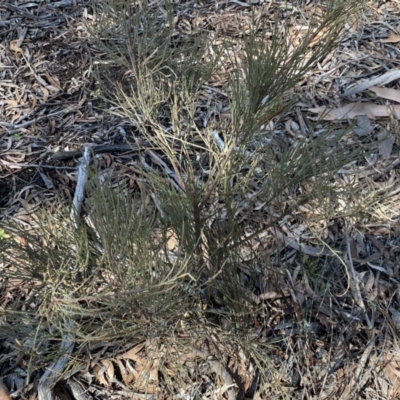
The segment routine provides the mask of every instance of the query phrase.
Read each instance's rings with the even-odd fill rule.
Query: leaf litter
[[[366,188],[386,185],[393,188],[387,204],[377,204],[375,214],[367,224],[347,233],[347,245],[341,242],[343,229],[338,221],[314,221],[312,205],[299,210],[303,218],[282,220],[281,231],[265,230],[258,250],[274,259],[277,265],[282,262],[295,267],[293,275],[279,277],[279,287],[272,287],[260,277],[259,293],[255,296],[263,308],[260,319],[254,322],[255,338],[261,341],[272,334],[284,337],[281,345],[271,349],[271,361],[280,373],[270,377],[270,382],[279,382],[286,397],[302,387],[310,387],[320,399],[335,395],[335,390],[343,384],[343,397],[354,398],[354,393],[361,390],[360,381],[368,385],[364,392],[365,398],[376,398],[374,390],[380,390],[388,398],[394,398],[399,392],[395,343],[384,343],[389,335],[388,324],[397,329],[400,298],[397,289],[399,278],[399,194],[394,186],[398,180],[398,138],[387,133],[395,130],[400,111],[395,104],[378,105],[367,89],[380,98],[399,102],[397,48],[389,45],[397,42],[397,35],[387,31],[383,18],[389,16],[387,24],[397,25],[395,4],[377,4],[349,29],[337,52],[322,60],[296,89],[296,113],[275,116],[268,128],[276,138],[294,144],[297,135],[308,135],[310,112],[317,112],[327,121],[357,118],[356,137],[349,139],[349,146],[374,139],[380,142],[378,154],[367,155],[361,173],[350,166],[338,174],[341,180],[364,182]],[[104,146],[98,153],[100,162],[114,169],[115,180],[132,188],[139,187],[129,166],[138,153],[125,145],[137,142],[138,131],[129,121],[99,114],[97,107],[99,100],[84,91],[93,84],[86,44],[90,40],[82,24],[83,19],[92,19],[90,2],[83,0],[63,0],[45,4],[11,1],[0,4],[1,47],[0,58],[0,205],[4,215],[35,229],[35,212],[46,201],[56,201],[58,189],[71,197],[77,176],[75,160],[83,145]],[[134,389],[140,399],[146,388],[147,398],[166,398],[165,378],[159,379],[163,364],[168,365],[165,373],[180,382],[181,391],[175,398],[193,398],[196,383],[201,386],[203,398],[233,397],[232,388],[259,398],[271,397],[271,386],[257,387],[257,373],[250,361],[226,349],[209,349],[203,342],[191,353],[172,356],[174,349],[165,350],[162,343],[151,341],[144,343],[131,343],[128,350],[117,355],[106,345],[88,370],[76,373],[75,377],[98,398],[128,398],[127,391]],[[264,9],[265,2],[218,1],[203,5],[197,13],[194,1],[181,2],[181,14],[176,21],[177,35],[194,35],[201,29],[211,26],[221,35],[233,37],[247,31],[251,10],[273,21],[274,7],[286,8],[300,32],[302,23],[296,20],[298,5],[279,2]],[[24,368],[18,355],[13,358],[6,357],[18,348],[13,338],[2,338],[3,356],[0,360],[2,370],[7,372],[5,383],[12,393],[34,393],[34,388],[15,378]],[[16,308],[39,301],[26,283],[5,281],[1,283],[1,306]],[[222,114],[229,114],[221,82],[216,79],[205,86],[204,97]],[[341,327],[354,323],[368,337],[376,338],[376,343],[363,341],[361,334],[353,338]],[[336,303],[327,308],[318,292],[329,284]],[[387,206],[392,217],[383,222],[379,217]],[[320,282],[312,273],[315,263],[322,270]],[[353,300],[363,303],[365,315],[354,308]],[[331,256],[338,251],[346,253],[342,261]],[[325,330],[337,338],[331,342],[321,333]],[[311,3],[302,7],[305,16],[313,10]],[[308,271],[303,277],[299,272],[304,261]],[[8,391],[2,383],[2,396],[7,399]],[[219,362],[214,356],[220,352],[226,353]],[[370,125],[359,116],[365,116],[374,122]],[[247,259],[254,251],[244,248]],[[342,106],[343,97],[353,102]],[[141,143],[141,147],[151,148],[150,143]],[[348,274],[353,287],[346,285]],[[207,114],[199,117],[206,123]],[[185,336],[185,326],[179,334]],[[91,385],[93,375],[97,383]]]

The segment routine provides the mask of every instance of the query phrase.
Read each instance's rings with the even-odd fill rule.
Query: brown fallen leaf
[[[144,346],[145,348],[145,343],[143,343],[136,345],[136,346],[120,356],[120,358],[125,359],[129,359],[133,361],[138,364],[143,364],[144,362],[144,357],[138,354],[143,350]]]
[[[308,45],[308,47],[314,47],[318,44],[323,40],[328,29],[326,27],[316,34],[316,35],[311,41]]]
[[[389,136],[386,131],[382,131],[382,132],[378,134],[379,144],[379,155],[385,160],[389,159],[391,155],[395,141],[395,137],[393,136]]]
[[[357,136],[362,137],[370,135],[374,129],[366,115],[359,115],[361,116],[357,116],[357,124],[353,130],[355,132]]]
[[[373,86],[369,90],[373,91],[377,96],[386,99],[395,101],[399,103],[400,103],[400,91],[395,89],[385,88]]]
[[[99,365],[95,365],[93,369],[93,372],[96,379],[100,384],[106,387],[109,387],[109,383],[107,380],[104,376],[105,369],[104,371]]]
[[[400,365],[400,359],[398,355],[392,354],[388,351],[384,352],[386,353],[381,354],[378,361],[375,366],[375,369],[378,373],[380,377],[384,378],[384,381],[381,381],[381,389],[384,394],[385,398],[395,399],[400,393],[400,375],[399,371]]]
[[[1,379],[0,381],[0,400],[11,400],[11,398],[10,396],[7,388],[2,381]]]
[[[371,103],[352,103],[345,106],[327,111],[329,109],[324,106],[313,108],[307,110],[314,113],[318,113],[320,118],[324,120],[340,120],[346,117],[352,119],[360,115],[366,115],[369,119],[373,119],[389,117],[393,115],[395,118],[400,120],[400,105],[388,106],[382,105],[378,105]]]
[[[19,40],[12,40],[9,45],[10,50],[19,53],[23,53],[23,49],[20,47],[21,41]]]
[[[393,307],[389,307],[389,309],[391,313],[392,321],[394,324],[395,325],[396,329],[400,331],[400,312]]]
[[[121,359],[117,358],[114,360],[117,365],[123,381],[125,385],[129,385],[131,382],[133,378],[132,379],[132,375],[129,374],[124,364]]]
[[[400,42],[400,35],[391,33],[388,38],[382,39],[379,41],[382,43],[396,43]]]
[[[167,241],[166,246],[167,244],[167,249],[171,251],[179,246],[179,239],[173,229],[168,229],[167,234]]]
[[[111,386],[113,380],[115,375],[114,366],[111,360],[107,359],[103,360],[101,360],[101,365],[102,363],[105,368],[105,372],[106,378],[108,382],[108,386]]]

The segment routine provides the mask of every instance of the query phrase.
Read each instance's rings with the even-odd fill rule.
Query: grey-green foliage
[[[332,183],[339,168],[358,158],[362,150],[352,151],[341,143],[347,132],[320,131],[317,135],[310,129],[307,136],[286,145],[279,144],[266,133],[265,126],[273,116],[293,106],[289,99],[292,90],[314,64],[336,48],[346,21],[361,3],[354,1],[326,1],[323,6],[325,14],[310,22],[310,29],[295,48],[291,38],[281,33],[276,26],[269,36],[261,18],[242,39],[232,40],[225,38],[217,47],[204,31],[201,35],[176,38],[173,17],[177,6],[165,1],[157,11],[150,10],[148,2],[133,3],[122,0],[103,0],[98,3],[97,26],[92,32],[94,41],[105,51],[108,64],[98,66],[96,78],[106,100],[113,105],[112,112],[132,121],[155,148],[169,168],[169,172],[137,166],[137,171],[145,177],[160,207],[160,222],[165,229],[172,228],[178,238],[182,255],[191,256],[190,274],[206,296],[216,295],[224,306],[224,317],[231,321],[229,326],[245,326],[249,315],[248,298],[252,283],[249,277],[246,285],[239,279],[241,260],[240,245],[246,242],[243,236],[246,225],[253,223],[252,237],[256,237],[259,222],[263,230],[273,226],[286,215],[296,212],[299,205],[314,200],[327,216],[333,216],[337,205],[335,201],[343,190]],[[224,78],[232,117],[227,121],[215,121],[211,118],[207,126],[200,127],[194,120],[204,106],[201,100],[202,87],[215,73]],[[106,72],[110,65],[120,70],[122,78],[116,82]],[[215,229],[214,222],[223,219],[224,229]],[[267,216],[266,209],[275,211],[275,217]],[[228,75],[223,72],[225,66],[231,67]],[[215,143],[218,139],[223,141],[223,147]],[[318,44],[311,46],[318,36]]]
[[[347,131],[335,136],[330,131],[308,136],[289,145],[279,145],[265,133],[264,125],[277,113],[291,105],[287,95],[315,62],[334,50],[348,15],[357,8],[358,1],[343,0],[326,2],[326,15],[310,24],[310,31],[294,51],[286,38],[275,30],[269,40],[261,40],[266,29],[259,21],[243,40],[242,52],[228,39],[216,48],[205,32],[195,38],[177,37],[173,31],[174,4],[166,1],[155,11],[150,9],[148,3],[123,0],[101,0],[96,2],[96,24],[88,27],[92,31],[94,44],[106,53],[94,62],[98,91],[107,102],[107,110],[131,120],[152,145],[169,169],[138,164],[134,168],[157,203],[159,217],[155,223],[142,208],[143,202],[122,191],[113,191],[110,184],[89,184],[87,205],[91,222],[89,229],[84,223],[76,229],[62,213],[54,220],[42,219],[39,232],[28,233],[14,227],[5,228],[28,239],[27,246],[8,240],[0,240],[2,262],[14,264],[7,274],[29,282],[41,299],[33,312],[24,312],[24,323],[19,322],[20,313],[9,310],[1,311],[13,335],[35,339],[40,328],[40,337],[50,339],[54,336],[52,327],[57,325],[59,338],[68,321],[74,321],[74,334],[82,352],[86,343],[97,341],[134,342],[159,335],[172,335],[183,320],[187,329],[202,337],[212,330],[224,344],[235,343],[257,357],[262,346],[255,349],[251,342],[252,322],[257,310],[252,303],[252,292],[257,277],[267,273],[267,268],[255,259],[243,263],[241,245],[248,242],[244,237],[245,229],[251,227],[250,236],[256,238],[258,229],[272,227],[283,217],[296,211],[299,205],[318,198],[323,203],[337,188],[331,183],[336,171],[358,155],[339,144]],[[224,78],[232,117],[225,122],[211,120],[207,126],[199,127],[194,120],[200,111],[202,86],[216,73],[223,77],[222,66],[228,62],[234,71]],[[165,241],[170,231],[176,234],[179,250],[176,254],[169,253]],[[308,46],[319,32],[324,32],[319,45],[313,49]],[[215,134],[225,143],[222,149],[215,142]],[[336,204],[330,203],[324,207],[331,213]]]

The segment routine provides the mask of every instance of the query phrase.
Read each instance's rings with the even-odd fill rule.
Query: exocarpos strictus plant
[[[295,214],[300,207],[312,203],[322,216],[332,218],[337,210],[344,214],[338,203],[348,189],[334,184],[336,171],[361,156],[363,149],[354,150],[341,144],[347,130],[319,131],[285,144],[276,140],[267,126],[274,117],[292,108],[291,92],[314,64],[335,49],[348,19],[359,7],[359,0],[329,0],[324,3],[323,13],[310,22],[307,34],[294,36],[270,26],[260,17],[240,38],[218,37],[216,29],[193,35],[177,35],[175,29],[177,4],[163,0],[155,7],[147,1],[98,0],[94,6],[95,24],[87,24],[95,46],[103,52],[101,57],[92,59],[95,75],[95,93],[106,102],[108,111],[132,122],[145,144],[131,170],[141,181],[142,196],[133,197],[124,188],[112,189],[110,182],[93,179],[93,185],[88,185],[86,207],[90,223],[73,226],[60,215],[56,223],[42,219],[40,236],[26,237],[27,243],[0,239],[3,259],[15,266],[12,272],[18,279],[27,280],[42,299],[36,311],[21,315],[5,311],[8,327],[29,340],[27,351],[32,355],[39,338],[55,351],[52,340],[68,332],[83,358],[89,343],[108,342],[117,346],[165,337],[192,352],[207,343],[209,353],[215,355],[222,351],[243,353],[260,368],[266,365],[265,351],[271,343],[255,341],[254,322],[259,316],[259,304],[253,300],[263,280],[270,279],[279,285],[283,269],[269,269],[269,259],[261,250],[262,234],[276,227],[281,220]],[[225,118],[212,111],[214,106],[204,95],[204,89],[217,75],[221,81]],[[27,235],[14,228],[6,227],[6,231]],[[168,244],[172,237],[176,245],[172,250]]]

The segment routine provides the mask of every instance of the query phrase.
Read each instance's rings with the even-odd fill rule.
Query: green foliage
[[[8,238],[8,236],[5,230],[4,229],[0,229],[0,240]]]

